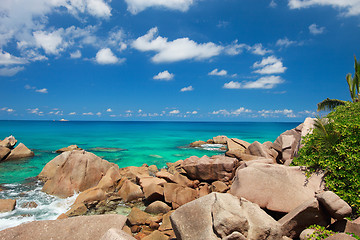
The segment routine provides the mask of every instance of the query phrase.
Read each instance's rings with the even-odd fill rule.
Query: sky
[[[360,0],[134,0],[0,0],[0,79],[1,87],[0,120],[44,120],[151,121],[302,121],[307,117],[317,115],[316,104],[328,97],[350,101],[345,75],[354,72],[354,55],[360,56]]]

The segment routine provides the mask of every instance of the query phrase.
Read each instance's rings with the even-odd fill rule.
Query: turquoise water
[[[53,151],[72,144],[76,144],[80,147],[119,165],[119,167],[134,166],[140,166],[144,163],[150,165],[154,164],[160,167],[164,167],[166,162],[174,162],[194,155],[198,156],[219,154],[219,152],[187,148],[188,143],[198,140],[206,140],[218,135],[224,135],[241,139],[251,143],[256,140],[260,142],[273,141],[283,132],[296,127],[299,123],[282,123],[238,122],[234,123],[224,122],[96,122],[72,121],[68,122],[40,121],[0,121],[0,138],[2,139],[10,135],[14,135],[18,141],[23,143],[35,152],[35,158],[0,163],[0,184],[7,183],[19,183],[28,178],[38,175],[46,163],[58,155]],[[94,151],[93,148],[116,148],[109,151]]]

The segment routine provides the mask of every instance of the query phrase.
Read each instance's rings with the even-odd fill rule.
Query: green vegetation
[[[307,236],[308,238],[306,239],[311,240],[317,240],[326,239],[326,238],[331,236],[335,234],[336,232],[329,230],[328,231],[325,227],[317,225],[312,225],[308,228],[310,229],[314,229],[316,231],[312,234]],[[355,238],[360,240],[360,237],[352,233],[345,233]]]
[[[360,63],[358,63],[356,58],[354,55],[355,65],[355,69],[354,78],[350,73],[346,75],[346,78],[351,98],[353,102],[358,102],[360,97],[359,93],[360,83]],[[336,99],[330,99],[328,98],[317,104],[317,111],[328,110],[334,110],[336,106],[344,105],[347,101],[340,100]]]
[[[340,196],[344,200],[351,205],[355,213],[354,217],[359,214],[360,206],[360,102],[345,102],[344,105],[336,107],[336,109],[328,114],[326,119],[317,119],[315,128],[313,132],[304,138],[304,146],[299,152],[299,156],[293,160],[293,164],[307,166],[309,173],[320,171],[325,171],[325,179],[327,188]]]

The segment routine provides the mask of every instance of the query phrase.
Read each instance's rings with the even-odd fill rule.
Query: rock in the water
[[[5,159],[5,161],[18,159],[25,158],[33,157],[34,156],[34,152],[33,152],[29,149],[22,143],[20,143],[15,147]]]
[[[314,175],[309,178],[308,179],[300,167],[290,167],[277,164],[271,164],[255,163],[253,164],[248,164],[248,166],[243,168],[239,167],[233,180],[233,183],[230,190],[230,193],[238,197],[242,197],[257,204],[261,207],[274,211],[287,213],[296,208],[304,202],[315,197],[315,192],[320,192],[323,188],[322,175]]]
[[[6,212],[13,211],[15,208],[16,204],[16,200],[10,199],[0,199],[0,213],[2,212]]]
[[[293,210],[278,221],[281,225],[282,229],[284,235],[291,238],[298,238],[301,232],[305,229],[311,225],[316,224],[316,225],[327,226],[330,222],[330,216],[320,208],[318,201],[314,198],[305,202]]]
[[[280,225],[271,217],[264,212],[259,206],[244,199],[239,199],[229,194],[212,193],[208,195],[186,204],[175,211],[170,217],[177,239],[181,240],[204,239],[210,240],[227,239],[232,239],[230,237],[233,232],[238,232],[249,240],[260,240],[264,239],[273,240],[277,240],[281,238],[281,232]]]
[[[0,232],[0,239],[22,240],[26,239],[47,240],[51,239],[56,240],[85,240],[92,239],[96,240],[101,238],[109,229],[113,228],[122,229],[127,219],[125,216],[119,215],[111,215],[88,216],[84,216],[74,217],[58,220],[35,221],[28,223],[22,224],[16,227],[6,229]]]
[[[21,207],[24,208],[35,208],[39,205],[33,201],[30,202],[27,202],[22,204]]]
[[[223,156],[213,156],[210,158],[206,155],[200,158],[195,156],[185,159],[182,165],[188,176],[192,179],[196,179],[202,181],[214,181],[218,180],[223,181],[228,181],[232,179],[234,175],[236,169],[239,163],[237,159]]]
[[[197,141],[190,143],[190,147],[200,147],[205,144],[207,143],[205,142],[200,140],[198,141]]]
[[[316,195],[316,197],[318,200],[325,208],[332,218],[340,220],[351,215],[352,211],[352,209],[348,204],[332,191],[325,191],[321,193]]]
[[[80,148],[76,145],[70,145],[70,146],[59,149],[54,152],[58,153],[62,153],[67,151],[80,150],[84,150]]]
[[[146,207],[145,212],[152,214],[156,214],[165,213],[169,212],[171,209],[167,204],[161,201],[156,201],[150,204],[150,205]]]
[[[130,202],[144,197],[144,195],[140,187],[129,180],[126,180],[123,185],[119,191],[119,194],[122,199],[126,202]]]
[[[121,230],[117,228],[111,228],[99,239],[102,240],[136,240],[136,239],[122,230]]]
[[[38,176],[38,178],[45,183],[42,190],[47,193],[64,198],[71,196],[76,192],[83,191],[90,188],[95,187],[106,173],[114,164],[100,158],[90,152],[74,150],[75,151],[68,151],[61,154],[46,164],[42,171]]]
[[[0,146],[5,147],[10,149],[14,149],[12,148],[16,145],[17,141],[14,136],[11,135],[11,136],[5,138],[4,140],[0,141]]]
[[[4,160],[9,155],[11,151],[9,148],[2,146],[0,146],[0,161]]]
[[[227,142],[228,137],[226,136],[215,136],[217,137],[213,137],[213,143],[216,144],[226,144]]]

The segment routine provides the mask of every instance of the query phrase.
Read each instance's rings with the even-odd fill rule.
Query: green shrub
[[[355,216],[359,214],[360,206],[360,102],[354,103],[347,102],[345,105],[336,107],[335,111],[332,112],[327,115],[327,120],[321,119],[317,120],[317,125],[312,134],[309,134],[304,140],[304,146],[299,152],[299,156],[294,160],[293,164],[298,165],[307,166],[310,173],[321,170],[325,171],[325,179],[327,188],[340,196],[344,200],[352,206],[355,214]]]
[[[312,226],[308,227],[310,229],[314,229],[316,231],[310,235],[307,236],[307,240],[319,240],[326,239],[326,238],[331,236],[337,233],[338,232],[330,231],[332,230],[327,230],[325,227],[317,225],[310,225]],[[352,233],[345,233],[351,236],[356,239],[360,240],[360,237]]]

